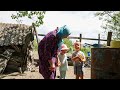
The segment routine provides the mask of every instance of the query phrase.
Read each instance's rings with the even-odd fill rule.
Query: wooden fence
[[[107,39],[105,40],[106,39],[101,39],[100,36],[100,34],[98,34],[98,39],[92,38],[82,38],[82,34],[79,35],[79,37],[71,36],[67,37],[70,39],[79,39],[80,43],[82,40],[97,40],[98,41],[98,45],[100,45],[100,41],[107,41],[107,46],[110,46],[111,36],[112,38],[112,32],[108,32]],[[38,36],[45,36],[45,34],[38,34]]]
[[[79,39],[80,43],[82,39],[87,40],[98,40],[98,45],[100,45],[100,41],[107,41],[107,46],[111,46],[110,45],[112,34],[112,32],[108,32],[107,39],[106,40],[104,39],[100,39],[100,34],[98,34],[98,39],[92,38],[82,38],[82,34],[79,35],[79,37],[69,36],[69,39]],[[45,34],[38,34],[36,29],[34,23],[32,23],[33,28],[34,28],[37,41],[38,44],[38,36],[45,36]]]

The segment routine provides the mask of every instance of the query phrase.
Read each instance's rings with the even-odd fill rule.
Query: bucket
[[[111,41],[110,44],[110,48],[120,48],[120,40],[116,41]]]
[[[91,79],[120,79],[120,48],[91,48]]]
[[[90,52],[87,52],[88,57],[92,56],[91,55]]]

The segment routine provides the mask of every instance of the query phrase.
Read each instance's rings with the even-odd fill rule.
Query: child
[[[82,71],[83,62],[86,61],[84,53],[81,51],[80,52],[81,47],[80,42],[76,41],[74,44],[75,51],[72,55],[72,59],[74,66],[74,74],[76,75],[76,79],[80,79],[79,78],[83,79],[83,69]]]
[[[58,56],[59,59],[61,64],[59,68],[60,74],[60,79],[65,79],[66,77],[66,71],[68,70],[68,66],[67,55],[66,54],[68,50],[67,46],[64,44],[62,44],[60,54]]]

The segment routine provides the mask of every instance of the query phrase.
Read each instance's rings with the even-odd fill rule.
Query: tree
[[[43,20],[45,13],[45,11],[16,11],[16,15],[12,14],[11,18],[14,19],[16,19],[17,22],[22,23],[22,20],[20,20],[24,17],[26,17],[33,20],[32,24],[33,23],[36,27],[39,27],[42,23],[43,25]]]
[[[111,31],[113,33],[113,37],[111,37],[115,40],[120,40],[120,11],[102,11],[95,13],[96,14],[94,15],[99,17],[99,20],[103,20],[104,24],[103,22],[102,28],[105,29],[105,34],[107,31]]]
[[[27,18],[32,20],[34,21],[30,24],[36,26],[33,28],[38,27],[43,24],[43,20],[45,13],[45,11],[16,11],[16,15],[12,14],[11,17],[12,19],[16,19],[17,22],[22,23],[22,20],[20,20],[24,17],[28,17]],[[38,44],[38,39],[37,32],[36,33],[37,42]]]

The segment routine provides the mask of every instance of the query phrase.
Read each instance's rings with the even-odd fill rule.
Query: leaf
[[[99,12],[95,13],[95,16],[98,16],[99,20],[101,20],[105,23],[101,26],[104,30],[109,31],[111,30],[113,33],[120,33],[120,29],[119,31],[120,25],[120,11],[102,11],[104,12]],[[113,34],[113,36],[115,39],[119,39],[120,40],[116,35],[118,34]]]
[[[35,26],[38,27],[42,24],[44,23],[43,20],[45,13],[45,11],[18,11],[17,10],[16,15],[13,15],[12,13],[11,17],[12,19],[16,19],[18,21],[16,22],[21,22],[19,19],[27,16],[28,19],[34,19],[32,18],[37,16],[37,20],[36,20],[32,23],[35,23]]]

